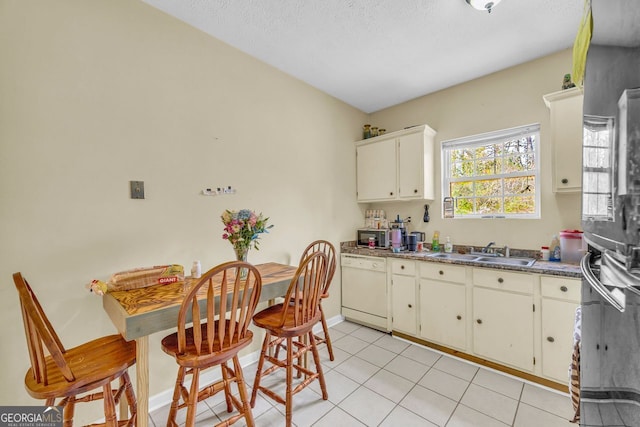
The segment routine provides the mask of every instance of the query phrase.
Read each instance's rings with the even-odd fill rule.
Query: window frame
[[[502,179],[523,176],[534,176],[534,212],[521,214],[506,213],[478,214],[453,215],[457,219],[541,219],[541,209],[540,156],[540,123],[535,123],[527,125],[447,140],[441,142],[441,186],[442,198],[451,197],[450,190],[450,183],[460,181],[479,181],[498,178]],[[524,137],[529,135],[535,135],[533,147],[534,169],[530,171],[513,172],[490,175],[472,175],[457,179],[452,177],[452,168],[450,152],[454,149],[467,148],[471,149],[492,144],[498,144]],[[502,208],[504,211],[504,202],[505,194],[503,185],[501,193],[498,197],[502,199]],[[473,198],[477,197],[474,190]],[[454,204],[458,200],[454,198]],[[444,219],[444,211],[441,215]]]

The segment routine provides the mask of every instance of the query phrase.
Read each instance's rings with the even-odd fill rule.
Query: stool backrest
[[[36,296],[28,283],[22,276],[20,272],[13,274],[13,280],[19,295],[21,309],[33,376],[36,383],[48,384],[48,376],[45,349],[46,349],[55,362],[61,373],[67,381],[74,381],[75,377],[64,357],[66,351],[54,329],[44,312]]]
[[[259,300],[262,286],[262,281],[259,271],[251,264],[240,261],[233,261],[218,265],[205,273],[190,289],[182,303],[178,317],[178,350],[179,354],[183,353],[186,347],[188,323],[193,321],[193,342],[197,354],[209,354],[222,351],[233,346],[245,338],[250,323]],[[246,277],[242,277],[241,272],[242,268],[246,270]]]
[[[336,269],[336,253],[335,248],[329,241],[323,240],[317,240],[313,242],[304,250],[300,260],[300,265],[306,257],[318,251],[324,253],[327,257],[328,266],[327,273],[326,283],[322,291],[322,294],[328,294],[328,290]]]
[[[318,251],[304,258],[300,264],[291,282],[284,300],[290,302],[283,305],[281,321],[280,327],[284,325],[288,317],[292,317],[294,321],[292,327],[301,326],[313,321],[317,321],[320,314],[319,305],[319,300],[324,288],[326,284],[328,267],[327,256],[322,252]]]

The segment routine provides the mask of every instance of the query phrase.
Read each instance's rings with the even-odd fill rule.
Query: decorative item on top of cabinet
[[[370,202],[412,200],[433,200],[435,188],[434,181],[434,139],[436,132],[427,125],[421,125],[356,142],[357,202]]]
[[[572,193],[581,191],[581,185],[582,173],[581,168],[583,132],[583,93],[580,88],[574,87],[542,96],[550,112],[550,137],[553,148],[553,191],[557,193]]]

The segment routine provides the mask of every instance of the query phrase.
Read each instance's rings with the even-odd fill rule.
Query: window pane
[[[532,154],[522,154],[524,155],[509,156],[504,159],[504,168],[503,173],[509,173],[516,172],[527,171],[535,169],[535,156]]]
[[[502,202],[501,198],[490,198],[480,197],[476,199],[476,212],[480,214],[493,214],[502,212]]]
[[[452,163],[451,170],[451,177],[455,178],[462,177],[473,176],[473,161],[466,161],[460,162]]]
[[[478,196],[498,196],[502,194],[502,187],[500,179],[494,179],[492,180],[488,180],[476,181],[475,194]]]
[[[505,197],[504,201],[505,205],[505,213],[510,214],[530,214],[535,212],[535,200],[533,196],[512,196],[508,197]]]
[[[450,193],[451,197],[457,198],[467,196],[473,196],[473,181],[467,181],[465,182],[459,182],[451,183],[450,188]]]
[[[454,215],[458,216],[463,215],[474,214],[473,203],[473,199],[469,198],[457,198],[455,204]]]
[[[497,158],[498,159],[484,160],[480,160],[476,162],[475,174],[480,176],[485,175],[495,175],[501,173],[501,159]]]
[[[531,193],[535,193],[535,176],[522,176],[524,177],[504,178],[504,193],[509,195],[518,194]]]

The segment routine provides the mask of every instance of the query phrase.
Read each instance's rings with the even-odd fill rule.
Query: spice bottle
[[[371,137],[371,127],[369,124],[365,124],[363,127],[363,139],[367,139]]]
[[[541,259],[544,261],[548,261],[550,257],[550,251],[548,246],[542,246],[541,249]]]
[[[378,129],[378,127],[374,127],[376,126],[372,127],[371,128],[371,137],[375,137],[379,136]]]
[[[195,260],[197,261],[194,261],[191,269],[191,274],[192,278],[196,278],[196,279],[201,277],[201,264],[199,260]]]

